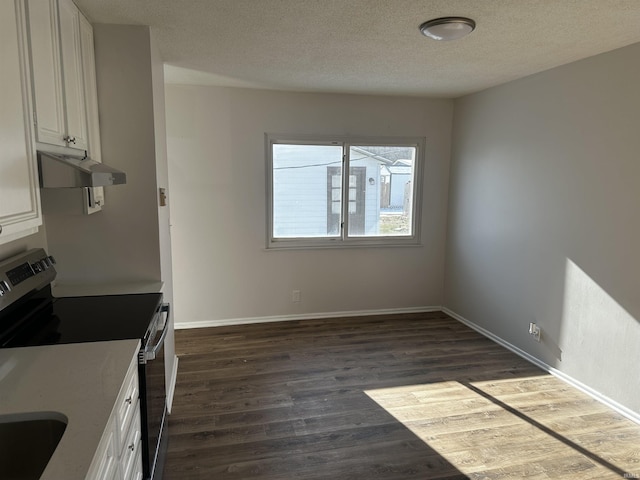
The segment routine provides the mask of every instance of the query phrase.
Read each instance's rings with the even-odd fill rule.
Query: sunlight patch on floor
[[[464,474],[476,479],[507,478],[548,479],[552,478],[601,479],[640,478],[640,427],[556,378],[549,375],[542,376],[466,383],[454,381],[371,390],[364,392],[372,399]],[[605,425],[618,427],[615,435],[602,436],[599,428]]]

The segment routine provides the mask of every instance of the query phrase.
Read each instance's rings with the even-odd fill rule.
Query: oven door
[[[162,304],[152,323],[144,345],[141,352],[140,374],[141,382],[141,395],[144,400],[141,404],[141,410],[143,421],[143,470],[145,479],[161,479],[166,447],[166,431],[164,427],[166,412],[166,395],[165,372],[164,341],[168,330],[169,304]]]

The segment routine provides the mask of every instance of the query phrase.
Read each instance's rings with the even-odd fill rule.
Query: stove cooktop
[[[151,321],[160,310],[162,302],[162,293],[153,293],[56,298],[51,295],[51,282],[56,278],[55,260],[39,248],[0,262],[0,348],[128,339],[140,339],[145,341]]]
[[[145,294],[117,295],[104,296],[55,298],[26,319],[20,319],[22,324],[19,330],[3,342],[3,347],[33,346],[98,341],[105,341],[138,338],[145,340],[150,321],[158,310],[162,302],[162,294],[158,293]]]

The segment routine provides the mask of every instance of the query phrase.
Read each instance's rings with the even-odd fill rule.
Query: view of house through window
[[[340,241],[344,242],[375,239],[381,244],[388,238],[395,240],[404,238],[411,239],[415,238],[414,202],[416,197],[416,170],[418,155],[418,144],[357,144],[353,142],[297,142],[271,140],[268,154],[270,158],[270,237],[272,242],[292,240]]]
[[[343,150],[341,146],[325,145],[300,145],[274,144],[273,149],[273,237],[323,237],[340,236],[340,221],[342,169]],[[333,218],[333,212],[337,213],[337,219]]]
[[[350,146],[350,173],[348,198],[349,202],[349,236],[406,236],[412,234],[412,212],[414,193],[413,188],[414,166],[416,154],[416,146]]]

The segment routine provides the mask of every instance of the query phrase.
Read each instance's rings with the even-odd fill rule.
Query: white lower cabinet
[[[123,446],[123,449],[120,460],[120,465],[124,480],[134,480],[138,479],[136,468],[137,464],[141,462],[141,438],[140,417],[139,402],[136,406],[137,412]],[[140,478],[142,474],[140,471]]]
[[[123,480],[120,473],[116,442],[116,427],[114,419],[112,419],[104,433],[91,466],[90,470],[86,478],[93,480]]]
[[[135,357],[129,369],[92,462],[85,480],[142,480],[141,433],[138,372],[137,356]]]
[[[143,469],[142,458],[141,454],[137,454],[136,462],[132,474],[131,479],[134,480],[143,480]],[[142,447],[140,443],[140,445],[140,450]]]

